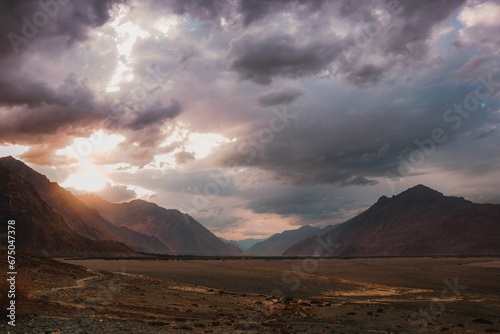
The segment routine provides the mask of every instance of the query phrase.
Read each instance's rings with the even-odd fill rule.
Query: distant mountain
[[[79,198],[85,202],[88,206],[94,208],[104,217],[116,225],[126,227],[138,232],[157,237],[160,240],[174,253],[179,254],[218,255],[237,255],[243,252],[233,245],[226,244],[198,222],[188,215],[182,213],[177,210],[165,209],[153,203],[141,200],[134,200],[130,202],[117,204],[108,202],[98,196],[92,195],[84,195]]]
[[[73,256],[119,256],[134,255],[133,251],[124,244],[113,241],[94,241],[81,236],[68,226],[63,217],[52,209],[39,195],[31,184],[13,172],[0,165],[0,220],[3,234],[2,243],[6,241],[7,224],[9,220],[15,220],[15,244],[17,250],[37,255],[58,257]]]
[[[287,250],[283,255],[321,255],[344,256],[416,256],[439,255],[500,255],[500,205],[486,204],[475,204],[462,198],[446,196],[423,185],[418,185],[390,198],[383,196],[369,209],[320,237],[313,237],[298,243]]]
[[[238,240],[227,240],[223,238],[219,238],[222,240],[227,243],[233,244],[237,246],[240,249],[244,251],[246,251],[251,247],[257,243],[263,241],[267,239],[253,239],[253,238]]]
[[[309,225],[306,225],[294,230],[289,230],[275,234],[263,241],[256,243],[245,252],[251,255],[274,256],[280,256],[289,248],[300,241],[321,234],[322,229],[318,227],[314,227]]]
[[[67,225],[79,234],[87,238],[94,240],[112,240],[122,242],[134,250],[151,253],[167,253],[170,251],[166,245],[156,238],[151,236],[139,233],[125,227],[119,227],[114,225],[102,217],[97,211],[90,208],[68,191],[64,189],[54,182],[50,182],[48,178],[32,169],[22,162],[11,157],[0,158],[0,164],[24,179],[29,182],[44,201],[56,212],[61,215]]]
[[[250,239],[245,239],[234,241],[239,247],[245,251],[246,251],[253,246],[259,242],[266,240],[267,239],[262,239],[248,238]]]

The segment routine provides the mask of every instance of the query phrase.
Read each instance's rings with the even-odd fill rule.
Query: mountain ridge
[[[112,203],[105,200],[94,194],[80,195],[80,199],[90,207],[95,209],[104,217],[118,226],[123,226],[144,234],[154,236],[170,248],[171,252],[178,254],[209,255],[240,255],[242,252],[238,247],[224,242],[217,237],[210,231],[192,217],[177,210],[164,208],[156,204],[139,199],[121,203]]]
[[[320,236],[322,242],[336,246],[328,250],[317,246],[318,240],[310,238],[297,243],[284,252],[283,255],[379,256],[416,256],[439,255],[483,255],[500,254],[500,205],[488,204],[475,204],[461,197],[445,196],[441,193],[423,185],[418,185],[390,198],[383,196],[367,210],[342,224],[335,229]]]
[[[96,210],[88,207],[80,200],[69,191],[59,186],[56,182],[52,182],[44,175],[32,169],[21,161],[10,156],[0,158],[0,164],[33,185],[36,191],[40,196],[53,210],[61,215],[68,225],[71,228],[81,235],[92,240],[112,240],[122,242],[126,244],[135,251],[153,253],[169,253],[169,248],[156,238],[136,232],[124,227],[117,227],[112,224],[101,216]]]
[[[74,257],[91,256],[105,257],[110,256],[129,256],[136,254],[123,243],[108,240],[98,241],[85,238],[69,227],[63,217],[52,209],[39,195],[32,184],[0,164],[0,220],[6,225],[9,220],[14,220],[16,247],[18,251],[39,255],[57,257],[70,256]]]

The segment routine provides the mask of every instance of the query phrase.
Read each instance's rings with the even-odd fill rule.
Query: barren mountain
[[[119,227],[112,224],[102,217],[97,211],[90,208],[68,191],[59,186],[57,183],[51,181],[46,177],[30,168],[22,162],[11,157],[0,158],[0,164],[29,182],[44,201],[56,212],[61,215],[67,225],[79,234],[87,238],[94,240],[111,240],[123,242],[135,251],[139,251],[153,253],[168,253],[169,249],[158,239],[149,235],[142,234],[125,227]]]
[[[2,224],[2,231],[7,232],[7,224],[9,220],[15,220],[14,231],[16,250],[38,255],[49,256],[78,256],[82,257],[89,256],[115,256],[134,255],[133,251],[124,244],[113,241],[96,241],[88,239],[78,234],[68,226],[62,216],[53,210],[39,195],[31,184],[6,168],[0,165],[0,220]],[[5,234],[1,242],[6,240]]]
[[[175,253],[180,254],[215,255],[235,255],[243,253],[236,246],[225,243],[194,219],[188,215],[175,210],[163,208],[153,203],[141,200],[134,200],[130,202],[117,204],[108,202],[98,196],[92,195],[79,196],[88,206],[94,208],[104,217],[118,226],[126,227],[138,232],[157,237]]]
[[[321,235],[321,242],[315,237],[298,243],[286,251],[283,255],[321,255],[344,256],[415,256],[438,255],[500,255],[500,205],[486,204],[476,204],[459,197],[448,197],[423,185],[418,185],[390,198],[383,196],[370,208],[326,234]]]

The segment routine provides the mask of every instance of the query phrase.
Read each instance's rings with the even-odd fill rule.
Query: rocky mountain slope
[[[172,253],[181,254],[214,255],[238,255],[242,253],[236,246],[225,243],[194,219],[188,215],[182,213],[177,210],[167,209],[161,207],[153,203],[142,200],[134,200],[130,202],[117,204],[108,202],[98,196],[92,195],[84,195],[79,198],[90,207],[96,209],[101,215],[114,224],[131,229],[138,232],[156,237],[170,249]]]
[[[476,204],[459,197],[448,197],[423,185],[418,185],[390,198],[383,196],[372,206],[364,212],[325,234],[321,235],[321,243],[315,236],[298,243],[287,250],[283,255],[379,256],[415,256],[438,255],[500,255],[500,205],[486,204]]]
[[[88,207],[71,193],[61,187],[56,182],[51,182],[48,178],[32,169],[21,161],[15,159],[11,157],[0,158],[0,164],[16,174],[30,183],[43,200],[56,212],[62,217],[69,227],[82,236],[94,240],[112,240],[122,242],[134,250],[143,252],[154,253],[167,253],[171,250],[155,237],[137,232],[125,227],[116,226],[105,219],[95,210]]]
[[[14,220],[15,242],[16,250],[38,255],[58,257],[75,256],[83,257],[90,256],[129,256],[135,253],[124,244],[114,241],[99,241],[91,240],[80,235],[68,226],[63,217],[52,209],[39,195],[31,184],[6,168],[0,165],[0,220],[2,227],[2,244],[7,241],[7,225],[9,220]]]

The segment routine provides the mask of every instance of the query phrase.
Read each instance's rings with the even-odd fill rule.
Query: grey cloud
[[[106,164],[127,163],[142,168],[146,165],[154,160],[155,155],[167,154],[182,146],[183,142],[174,142],[166,146],[162,146],[165,136],[164,131],[157,125],[135,130],[127,129],[121,129],[121,133],[126,138],[123,142],[119,143],[116,149],[106,152],[93,154],[93,163],[102,165]],[[168,128],[164,130],[169,131]],[[127,183],[125,181],[121,183]]]
[[[231,177],[224,171],[216,169],[188,172],[184,172],[168,169],[160,170],[148,169],[146,168],[133,174],[122,172],[118,172],[114,174],[114,181],[118,183],[126,183],[160,192],[185,193],[192,199],[193,196],[209,196],[216,191],[216,196],[225,197],[231,196],[240,191],[235,186]]]
[[[312,41],[305,43],[299,43],[301,39],[287,34],[262,34],[261,35],[247,34],[231,41],[231,46],[229,54],[231,61],[231,69],[237,72],[241,80],[250,80],[258,84],[269,85],[274,77],[283,77],[294,78],[302,76],[313,75],[317,74],[323,70],[333,61],[341,50],[330,42],[320,41]]]
[[[156,102],[145,110],[139,113],[131,123],[127,124],[127,127],[134,130],[140,130],[152,125],[157,125],[163,123],[165,120],[174,118],[180,114],[182,110],[182,107],[179,101],[173,98],[168,106],[163,106],[160,102]]]
[[[31,43],[40,39],[50,38],[55,36],[65,38],[68,44],[87,39],[89,30],[92,28],[101,26],[110,19],[110,12],[114,4],[127,2],[120,0],[104,0],[72,1],[60,4],[57,0],[51,1],[38,1],[34,0],[22,1],[9,0],[0,2],[0,34],[4,39],[4,43],[0,43],[0,54],[15,54],[14,48],[18,48],[18,52],[24,52]],[[17,34],[17,38],[23,38],[28,43],[17,44],[16,41],[13,45],[7,35]]]
[[[96,101],[92,90],[86,85],[85,81],[78,78],[74,75],[69,75],[63,84],[53,91],[45,87],[43,92],[34,92],[34,96],[30,96],[29,90],[25,95],[26,101],[24,104],[22,100],[17,101],[19,109],[15,111],[11,109],[5,112],[11,115],[0,124],[0,140],[13,143],[18,142],[20,143],[32,140],[34,135],[53,135],[65,127],[70,126],[75,128],[88,126],[94,124],[105,117],[105,112]],[[80,134],[87,133],[84,129]]]
[[[213,21],[217,19],[222,16],[229,16],[229,10],[232,6],[232,1],[228,0],[196,0],[192,1],[178,0],[173,0],[168,2],[169,7],[173,10],[175,14],[182,15],[187,14],[197,19],[202,20],[206,20]]]
[[[288,187],[262,195],[258,199],[250,201],[246,207],[256,213],[274,213],[286,217],[296,217],[300,219],[295,223],[301,225],[305,224],[318,225],[316,224],[324,225],[334,223],[342,222],[352,217],[353,213],[365,207],[366,206],[344,197],[332,187],[319,186],[307,188],[299,187]]]
[[[297,89],[291,88],[286,88],[284,89],[270,92],[259,96],[257,99],[258,104],[263,107],[269,107],[284,104],[289,104],[296,100],[302,93],[302,91]]]
[[[126,186],[122,185],[117,185],[113,186],[109,183],[106,183],[105,188],[95,194],[110,202],[115,203],[119,203],[129,201],[134,199],[138,196],[134,190],[130,189]]]
[[[347,81],[355,85],[360,86],[368,86],[376,84],[380,81],[384,72],[384,68],[378,67],[371,65],[365,65],[360,68],[353,71],[347,75]]]
[[[243,24],[247,26],[254,22],[259,20],[266,16],[288,10],[296,12],[300,10],[306,10],[308,14],[314,12],[321,10],[323,5],[327,1],[323,0],[239,0],[239,11],[243,18]]]
[[[375,178],[383,177],[388,173],[397,174],[401,162],[400,157],[406,160],[411,152],[420,148],[415,142],[429,139],[434,129],[443,128],[448,142],[435,150],[441,150],[466,132],[479,127],[489,118],[488,113],[478,112],[462,122],[459,131],[452,128],[455,123],[443,119],[445,112],[455,104],[461,104],[473,89],[467,84],[449,86],[440,84],[442,79],[437,74],[435,83],[417,89],[413,86],[402,88],[381,98],[377,95],[376,102],[369,91],[358,91],[351,95],[340,88],[327,94],[322,94],[309,90],[304,90],[307,98],[296,103],[287,108],[287,113],[292,116],[287,127],[264,137],[261,136],[269,131],[269,122],[260,123],[238,136],[239,141],[222,147],[218,153],[218,161],[223,165],[236,161],[238,164],[268,171],[283,183],[307,186],[318,184],[331,184],[341,186],[356,185],[373,186],[376,182]],[[387,103],[407,96],[419,96],[418,100],[414,100],[411,107]],[[305,113],[310,117],[311,125],[305,128],[294,121],[301,113]],[[435,156],[426,157],[426,162],[434,162]],[[359,110],[357,114],[349,113],[352,109]],[[262,138],[271,140],[262,142]]]
[[[392,29],[386,38],[385,43],[387,51],[402,54],[407,54],[409,50],[409,44],[421,41],[425,41],[429,38],[433,27],[437,24],[450,16],[453,12],[464,4],[467,0],[454,0],[442,1],[424,0],[422,1],[407,1],[401,2],[403,9],[401,15],[403,22],[403,26],[397,29]]]

